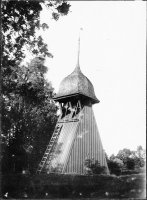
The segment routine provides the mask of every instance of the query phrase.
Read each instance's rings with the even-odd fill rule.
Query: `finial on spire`
[[[78,53],[77,64],[77,68],[79,68],[79,63],[80,51],[80,34],[81,30],[84,30],[81,28],[80,27],[79,34],[78,47]]]

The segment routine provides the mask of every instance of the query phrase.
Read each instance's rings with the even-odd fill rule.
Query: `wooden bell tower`
[[[60,110],[60,115],[53,134],[42,159],[37,169],[37,173],[67,173],[84,174],[84,162],[86,158],[92,159],[99,162],[101,166],[105,166],[108,174],[110,173],[108,169],[104,151],[102,145],[96,122],[92,108],[92,104],[99,103],[99,101],[95,95],[93,85],[86,76],[84,76],[80,69],[79,61],[80,49],[80,38],[79,36],[78,55],[77,66],[73,72],[65,78],[63,80],[60,85],[59,90],[57,94],[54,98],[55,101],[59,102]]]

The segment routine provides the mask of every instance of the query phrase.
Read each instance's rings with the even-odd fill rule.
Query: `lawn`
[[[95,199],[99,198],[104,199],[109,199],[113,198],[120,199],[128,198],[139,199],[145,199],[146,195],[145,191],[146,187],[146,183],[145,174],[137,174],[118,176],[108,176],[104,175],[90,176],[86,176],[63,174],[65,175],[53,174],[37,174],[32,176],[20,174],[16,175],[9,174],[11,175],[2,175],[2,194],[1,198],[30,199],[52,199],[56,198],[63,199],[69,199],[76,198],[80,199],[91,198]]]

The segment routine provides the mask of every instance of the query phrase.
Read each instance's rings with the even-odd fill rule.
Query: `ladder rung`
[[[46,151],[47,152],[48,151],[49,152],[51,148],[47,148]]]
[[[54,140],[56,137],[57,136],[52,136],[51,140]]]
[[[52,148],[47,148],[46,151],[50,151],[51,149]]]
[[[46,151],[44,154],[45,156],[45,154],[49,154],[50,150],[51,149],[47,150]]]
[[[46,148],[48,149],[52,147],[52,145],[50,145]]]
[[[46,165],[46,166],[51,164],[49,163],[47,164]]]
[[[42,163],[46,161],[46,159],[43,160],[42,159],[40,163]]]
[[[50,152],[46,152],[50,150],[46,150],[44,154],[45,155],[49,153]]]
[[[49,153],[50,152],[47,152],[43,155],[47,156]]]
[[[53,155],[53,152],[49,154],[49,157]]]
[[[49,155],[49,157],[54,155],[54,152],[51,152]]]
[[[58,135],[53,135],[51,139],[52,140],[56,138],[57,136]]]

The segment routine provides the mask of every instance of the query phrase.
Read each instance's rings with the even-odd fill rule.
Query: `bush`
[[[114,160],[109,160],[107,161],[109,170],[111,174],[115,174],[115,175],[119,176],[121,172],[121,169],[118,163],[113,161]]]
[[[84,173],[87,175],[95,175],[106,174],[106,167],[105,166],[101,166],[99,161],[96,160],[95,162],[94,159],[85,159],[84,166]]]
[[[126,166],[128,170],[134,170],[135,166],[135,160],[132,158],[127,157],[124,163],[125,163]]]

